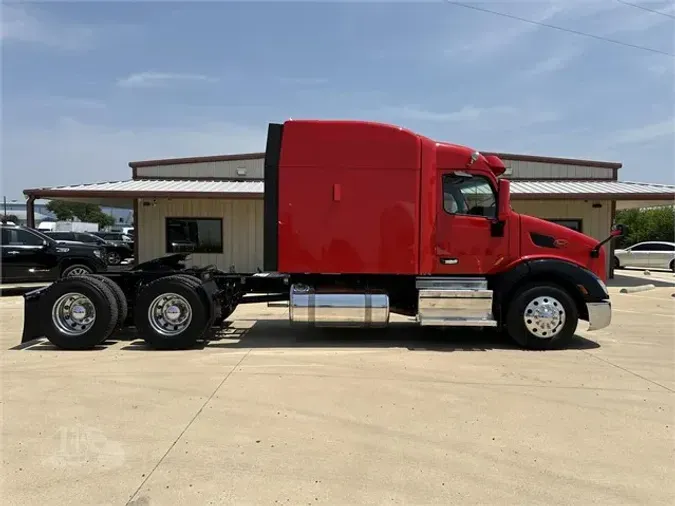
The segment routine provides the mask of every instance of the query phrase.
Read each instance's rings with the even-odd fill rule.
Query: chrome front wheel
[[[529,302],[525,309],[523,317],[525,325],[529,332],[533,335],[540,338],[549,339],[558,335],[564,326],[566,319],[565,310],[561,302],[551,296],[539,296]]]
[[[507,303],[506,317],[504,322],[506,331],[520,346],[530,349],[547,349],[562,346],[574,336],[579,317],[579,310],[575,301],[565,289],[557,285],[538,282],[534,282],[523,287],[514,294],[511,301]]]

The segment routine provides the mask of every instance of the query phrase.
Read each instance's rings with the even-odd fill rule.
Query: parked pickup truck
[[[79,276],[106,271],[105,250],[99,247],[80,243],[62,244],[36,230],[14,225],[2,224],[0,246],[2,253],[2,262],[0,282],[28,282],[51,281],[71,276]]]
[[[98,233],[78,232],[64,232],[57,231],[53,232],[46,232],[44,233],[58,242],[66,244],[83,243],[90,245],[97,246],[105,250],[105,258],[108,265],[120,265],[122,261],[133,257],[133,244],[129,242],[110,240]]]

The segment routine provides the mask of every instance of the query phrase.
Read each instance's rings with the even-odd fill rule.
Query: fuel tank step
[[[430,290],[434,289],[447,290],[488,290],[488,284],[486,278],[476,277],[458,277],[454,276],[450,277],[428,276],[425,276],[416,278],[416,288],[419,290]]]
[[[417,320],[421,326],[428,326],[441,327],[445,326],[452,327],[497,327],[497,321],[493,319],[479,319],[457,318],[435,318],[422,318]]]
[[[417,320],[421,326],[458,326],[495,327],[497,323],[492,314],[492,306],[493,292],[487,288],[487,281],[483,278],[418,278],[418,287],[422,286],[418,293],[418,311]]]

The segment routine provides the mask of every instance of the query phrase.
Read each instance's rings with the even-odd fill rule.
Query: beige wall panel
[[[258,268],[262,268],[263,258],[263,200],[184,199],[157,199],[155,206],[139,206],[139,261],[145,261],[166,255],[165,236],[165,218],[170,217],[200,217],[223,218],[223,254],[192,254],[189,264],[202,266],[212,264],[227,272],[232,267],[237,272],[253,272]]]
[[[199,179],[222,178],[238,178],[259,179],[263,178],[263,171],[264,161],[261,157],[260,159],[255,159],[232,161],[206,162],[154,166],[137,168],[137,175],[141,177],[158,178],[190,178]],[[246,174],[239,174],[238,169],[244,169]]]

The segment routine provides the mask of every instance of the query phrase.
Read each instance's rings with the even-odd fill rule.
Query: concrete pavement
[[[113,340],[97,351],[67,353],[39,343],[17,350],[22,320],[21,298],[0,298],[2,381],[2,498],[11,505],[339,504],[673,504],[675,398],[675,301],[668,286],[639,294],[618,295],[618,288],[611,288],[615,312],[612,327],[588,334],[581,323],[578,337],[568,349],[543,352],[522,351],[491,331],[422,331],[401,319],[393,328],[380,332],[298,331],[288,328],[285,309],[243,305],[233,316],[234,322],[221,339],[200,350],[165,352],[147,350],[139,340]]]

